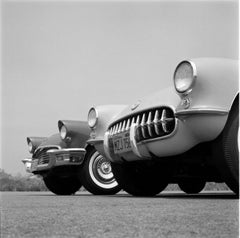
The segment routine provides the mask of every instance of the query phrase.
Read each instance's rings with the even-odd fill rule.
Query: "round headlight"
[[[28,143],[28,149],[31,154],[33,151],[33,145],[31,141]]]
[[[66,138],[67,134],[67,129],[63,124],[60,129],[60,135],[63,140]]]
[[[192,88],[196,78],[196,67],[192,62],[186,61],[182,61],[177,67],[174,73],[174,83],[176,90],[180,93],[185,93],[189,92]]]
[[[97,112],[95,108],[91,108],[89,111],[88,116],[88,124],[90,128],[92,128],[96,126],[98,118]]]

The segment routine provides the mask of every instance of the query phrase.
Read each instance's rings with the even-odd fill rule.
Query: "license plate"
[[[123,153],[126,152],[131,151],[131,147],[130,142],[129,132],[123,132],[125,133],[121,133],[113,137],[113,141],[114,153],[117,154]]]

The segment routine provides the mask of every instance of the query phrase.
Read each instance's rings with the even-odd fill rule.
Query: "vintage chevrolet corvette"
[[[170,183],[177,183],[182,190],[187,193],[199,193],[204,187],[206,182],[225,182],[235,193],[239,193],[239,153],[238,147],[239,105],[238,72],[238,61],[224,58],[197,58],[180,62],[177,66],[173,75],[174,87],[164,89],[129,106],[123,105],[111,105],[94,107],[89,110],[88,123],[92,131],[88,143],[94,145],[99,152],[110,159],[114,175],[117,181],[124,190],[133,195],[140,196],[152,196],[162,191]]]
[[[41,175],[48,189],[54,193],[60,195],[68,195],[73,194],[80,189],[82,185],[90,192],[94,194],[114,194],[118,192],[120,188],[113,176],[109,160],[99,154],[93,146],[87,145],[86,141],[89,137],[90,130],[89,129],[86,122],[78,121],[58,121],[59,133],[48,137],[28,137],[27,140],[29,148],[29,152],[32,153],[32,158],[23,160],[27,171],[36,174]]]

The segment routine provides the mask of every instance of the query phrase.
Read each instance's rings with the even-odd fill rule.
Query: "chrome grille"
[[[38,160],[38,165],[44,165],[48,164],[50,160],[50,156],[47,153],[48,150],[52,149],[56,149],[59,147],[50,146],[52,147],[44,147],[37,149],[38,150],[34,153],[33,158],[34,160]]]
[[[137,142],[143,141],[144,140],[156,138],[165,136],[170,134],[174,131],[176,122],[175,121],[174,113],[172,109],[167,107],[163,107],[154,109],[143,111],[127,117],[121,119],[116,122],[110,126],[108,130],[111,137],[116,135],[119,133],[129,130],[132,124],[135,123],[137,126],[136,134],[136,138]]]

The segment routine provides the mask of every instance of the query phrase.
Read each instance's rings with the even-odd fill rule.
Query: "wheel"
[[[237,99],[233,105],[226,124],[224,129],[220,135],[217,139],[217,142],[214,147],[215,152],[216,164],[225,182],[234,193],[239,194],[239,147],[238,149],[239,141],[239,104]]]
[[[57,175],[49,175],[43,178],[43,179],[46,186],[49,190],[57,195],[70,195],[74,194],[80,189],[81,185],[81,184],[77,176],[61,177]]]
[[[79,173],[80,180],[85,188],[90,192],[95,195],[112,195],[118,193],[121,189],[114,177],[112,171],[111,165],[109,160],[101,155],[94,147],[89,147],[91,148],[87,150],[82,168],[81,166]]]
[[[182,191],[183,191],[188,194],[196,194],[202,191],[205,186],[206,182],[202,180],[191,179],[191,180],[189,179],[187,180],[183,180],[178,183],[178,185]]]
[[[159,172],[156,166],[150,166],[150,167],[133,163],[122,163],[124,164],[111,163],[112,167],[113,173],[117,181],[124,190],[130,194],[134,196],[154,196],[164,190],[168,184],[167,180],[162,178],[162,176],[160,176],[161,172],[160,170]]]

